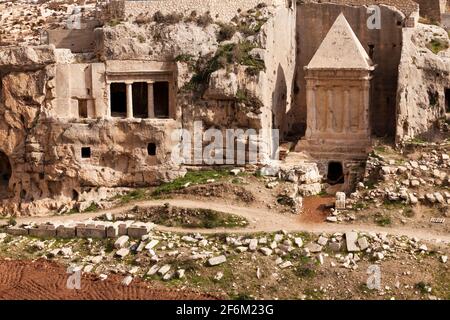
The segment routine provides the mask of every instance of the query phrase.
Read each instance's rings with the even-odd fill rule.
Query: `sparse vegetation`
[[[155,189],[152,193],[153,196],[156,196],[169,193],[184,188],[188,185],[194,185],[207,183],[208,180],[213,179],[217,180],[225,177],[229,176],[229,172],[224,170],[207,170],[203,171],[190,171],[183,177],[176,179],[171,182],[165,183]]]
[[[86,212],[94,212],[99,210],[99,207],[97,203],[93,202],[91,202],[91,204],[83,211]]]
[[[448,41],[437,38],[434,39],[433,39],[427,44],[427,48],[431,50],[434,54],[438,54],[441,51],[448,49],[449,47]]]
[[[383,226],[383,227],[391,225],[392,222],[390,217],[383,215],[379,214],[375,217],[375,221],[379,226]]]
[[[179,23],[183,19],[183,15],[178,13],[171,13],[164,15],[161,11],[157,11],[153,16],[153,21],[160,24],[165,24],[170,25]]]
[[[218,42],[227,41],[225,40],[230,40],[236,32],[237,30],[235,26],[231,24],[221,23],[219,23],[220,28],[217,34],[217,38]]]
[[[193,66],[194,74],[189,83],[182,88],[183,91],[193,91],[197,97],[201,96],[207,88],[212,73],[218,70],[229,66],[235,64],[247,66],[246,72],[251,75],[255,75],[266,68],[263,61],[250,55],[250,51],[256,47],[256,46],[247,41],[236,44],[228,44],[220,46],[214,56],[210,57],[211,56],[200,57]],[[248,95],[240,95],[239,99],[246,98]]]

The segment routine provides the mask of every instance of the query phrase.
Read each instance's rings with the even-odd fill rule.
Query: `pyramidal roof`
[[[368,70],[373,69],[373,63],[350,26],[342,12],[334,23],[313,57],[307,67],[307,69],[361,69]]]

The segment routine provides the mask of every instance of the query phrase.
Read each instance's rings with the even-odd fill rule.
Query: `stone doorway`
[[[331,185],[343,184],[345,181],[343,169],[343,166],[341,162],[340,162],[333,161],[328,164],[327,178],[327,182]]]
[[[1,151],[0,152],[0,198],[3,198],[7,196],[9,183],[11,176],[12,173],[11,166],[9,159],[6,154]]]

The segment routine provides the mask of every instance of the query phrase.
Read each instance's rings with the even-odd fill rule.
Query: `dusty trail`
[[[380,227],[371,225],[359,224],[333,224],[324,222],[316,223],[305,223],[300,221],[297,215],[280,214],[263,208],[252,208],[243,206],[233,205],[213,201],[205,202],[182,199],[166,199],[164,200],[151,200],[136,202],[124,206],[102,211],[61,216],[24,217],[16,219],[18,223],[56,221],[80,221],[99,216],[107,212],[114,213],[119,213],[132,209],[135,205],[144,206],[158,206],[167,203],[174,206],[189,208],[204,208],[242,216],[249,221],[249,226],[243,228],[229,229],[225,228],[203,229],[157,226],[157,230],[184,233],[192,233],[196,232],[205,234],[222,233],[241,233],[264,232],[275,232],[281,230],[285,230],[291,232],[307,232],[318,233],[325,232],[329,233],[344,232],[355,230],[362,232],[375,232],[380,233],[384,232],[393,235],[415,237],[421,240],[450,243],[450,234],[437,233],[432,231],[405,227]]]

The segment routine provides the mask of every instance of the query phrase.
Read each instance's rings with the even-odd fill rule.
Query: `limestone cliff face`
[[[105,194],[105,188],[148,186],[163,181],[168,181],[178,176],[183,171],[170,161],[170,153],[175,142],[171,140],[170,133],[179,127],[175,120],[168,120],[163,122],[134,120],[126,121],[113,120],[56,118],[51,116],[51,110],[54,93],[55,63],[61,62],[61,52],[56,52],[53,47],[25,48],[19,46],[0,51],[1,88],[0,101],[0,150],[8,159],[11,170],[11,175],[7,184],[0,194],[0,214],[33,214],[70,207],[90,197],[91,191],[97,192],[97,201],[99,189]],[[150,142],[158,146],[157,155],[149,156],[147,147]],[[83,158],[81,149],[89,145],[90,158]]]
[[[399,77],[397,103],[397,117],[396,140],[398,142],[411,139],[418,135],[429,132],[437,125],[437,121],[445,116],[446,106],[445,89],[450,87],[450,59],[448,47],[449,41],[447,31],[437,26],[418,24],[417,28],[403,28],[403,46],[401,60],[399,68]]]

